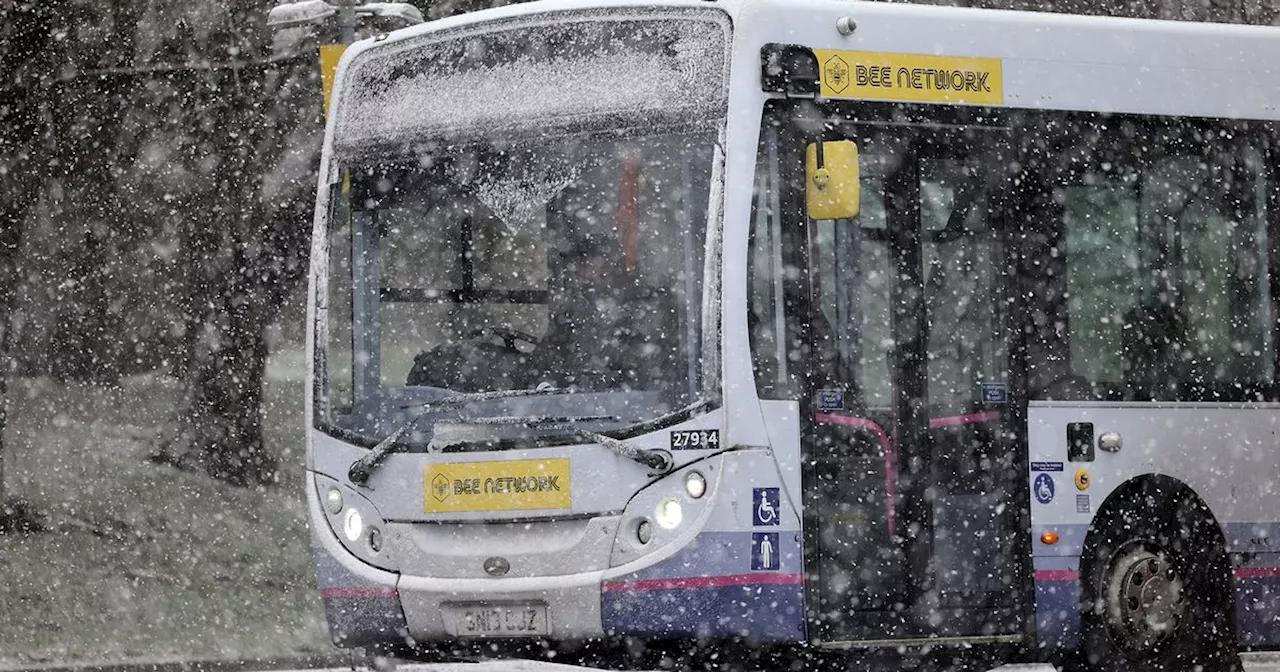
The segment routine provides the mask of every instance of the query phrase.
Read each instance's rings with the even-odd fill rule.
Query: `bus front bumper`
[[[436,641],[447,639],[552,637],[558,640],[579,640],[603,636],[600,589],[603,573],[593,572],[560,577],[472,579],[441,579],[406,576],[399,579],[398,590],[410,637],[420,641]]]

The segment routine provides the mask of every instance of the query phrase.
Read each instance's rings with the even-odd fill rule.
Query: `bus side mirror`
[[[857,145],[853,141],[842,140],[808,144],[806,155],[806,205],[809,218],[817,220],[846,219],[856,217],[860,206],[860,180]]]

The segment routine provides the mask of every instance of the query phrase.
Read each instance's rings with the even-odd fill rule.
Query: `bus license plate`
[[[550,635],[547,606],[538,604],[461,604],[445,606],[446,623],[452,626],[448,634],[460,637],[528,637]]]

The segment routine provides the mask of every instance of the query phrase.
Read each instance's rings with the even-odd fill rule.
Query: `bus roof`
[[[793,43],[814,49],[890,54],[995,59],[1002,74],[1002,105],[1012,107],[1206,117],[1276,119],[1280,113],[1280,88],[1274,84],[1280,65],[1280,29],[1266,27],[880,3],[821,0],[748,0],[738,3],[735,42],[741,49],[773,42]],[[841,35],[836,22],[845,15],[857,23],[850,35]],[[894,67],[892,84],[900,84],[898,68]],[[902,59],[886,58],[881,61],[894,64]]]
[[[866,57],[886,68],[891,85],[911,84],[911,69],[923,63],[910,57],[942,57],[941,61],[925,59],[922,68],[953,59],[988,59],[1000,73],[985,84],[999,84],[998,101],[986,99],[976,102],[1007,107],[1159,115],[1272,120],[1280,117],[1280,86],[1274,85],[1280,72],[1280,28],[1090,16],[841,0],[542,0],[451,17],[400,31],[381,44],[391,44],[426,33],[492,20],[550,12],[613,7],[721,7],[734,19],[734,87],[760,84],[759,50],[768,43],[790,44],[821,51],[820,55],[848,54],[849,78],[856,76],[857,58]],[[865,99],[908,100],[888,93],[889,85],[880,91],[866,87],[839,94],[824,88],[829,96]],[[857,27],[847,35],[836,29],[841,17],[850,17]],[[954,103],[954,98],[924,96],[916,101]],[[355,53],[379,46],[367,40],[350,50]]]

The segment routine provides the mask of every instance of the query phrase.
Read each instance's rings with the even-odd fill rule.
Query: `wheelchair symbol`
[[[771,524],[776,518],[776,512],[771,502],[767,498],[762,500],[758,509],[758,516],[762,524]]]
[[[1053,500],[1055,492],[1055,486],[1051,477],[1045,473],[1041,473],[1036,477],[1033,488],[1033,491],[1038,502],[1042,504],[1048,504]]]
[[[753,493],[753,525],[780,525],[779,499],[779,488],[754,488]]]

